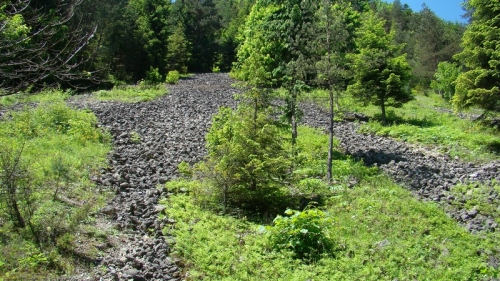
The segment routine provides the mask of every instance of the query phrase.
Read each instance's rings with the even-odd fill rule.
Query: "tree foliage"
[[[362,24],[356,33],[355,41],[357,46],[357,53],[348,55],[352,62],[352,68],[354,72],[354,83],[347,88],[356,98],[365,103],[371,103],[380,107],[383,122],[386,122],[385,107],[390,106],[397,107],[411,100],[412,98],[408,83],[411,76],[411,69],[404,55],[398,55],[400,46],[394,44],[393,41],[394,32],[387,33],[384,28],[385,22],[373,13],[367,13],[362,21]]]
[[[334,105],[339,111],[339,93],[345,91],[348,81],[351,77],[346,57],[348,52],[354,47],[354,29],[356,19],[359,14],[353,9],[349,3],[340,1],[332,6],[330,0],[324,0],[318,12],[319,20],[316,32],[316,48],[317,55],[315,67],[315,85],[329,91],[329,143],[327,169],[327,180],[330,182],[332,178],[333,144],[334,138],[333,126],[334,128]]]
[[[475,0],[471,0],[467,3],[473,11],[472,22],[467,28],[463,37],[462,42],[463,51],[454,57],[466,66],[467,70],[458,76],[456,83],[456,93],[453,99],[453,103],[456,108],[464,108],[476,105],[487,110],[500,110],[500,51],[498,45],[500,38],[500,5],[497,1]]]
[[[278,41],[267,40],[267,28],[266,24],[271,21],[273,16],[280,8],[275,5],[264,5],[263,1],[257,1],[253,7],[245,24],[245,28],[243,32],[244,39],[237,53],[237,59],[232,70],[233,77],[246,82],[251,87],[268,88],[278,85],[273,76],[273,71],[279,63],[279,59],[274,54],[279,52],[282,47]]]
[[[190,46],[190,42],[186,38],[183,26],[179,23],[174,31],[168,38],[168,53],[166,57],[167,65],[168,70],[176,70],[183,73],[186,73],[188,68],[188,64],[191,58]]]
[[[454,96],[455,92],[455,82],[461,71],[461,67],[458,66],[454,63],[444,61],[439,63],[437,71],[434,75],[434,79],[431,83],[431,88],[438,92],[445,100],[450,101],[453,96]]]
[[[258,212],[268,211],[276,206],[276,199],[280,197],[283,181],[289,168],[286,151],[284,147],[284,140],[281,136],[280,129],[272,118],[268,108],[258,109],[251,105],[241,104],[235,112],[229,108],[221,108],[218,114],[214,117],[212,126],[207,136],[207,142],[208,156],[198,168],[202,178],[206,180],[214,192],[216,200],[226,208],[230,206]]]
[[[245,39],[238,54],[238,61],[235,67],[236,76],[250,84],[268,87],[282,87],[288,92],[285,100],[284,115],[292,127],[292,142],[295,142],[297,135],[297,123],[300,117],[300,112],[297,105],[297,97],[304,89],[311,78],[312,62],[314,50],[311,45],[315,40],[315,24],[317,24],[317,1],[303,0],[273,1],[269,0],[256,1],[247,23],[247,32],[245,32]]]

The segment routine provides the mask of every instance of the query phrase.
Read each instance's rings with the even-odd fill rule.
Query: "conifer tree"
[[[350,20],[356,18],[357,12],[354,11],[348,2],[338,1],[333,6],[330,0],[323,0],[319,12],[319,21],[317,25],[317,45],[314,46],[318,52],[319,57],[316,60],[316,83],[319,88],[326,89],[329,94],[329,143],[327,167],[327,179],[330,183],[332,179],[333,143],[334,138],[333,125],[335,112],[334,107],[336,104],[336,109],[339,110],[338,97],[340,92],[345,91],[350,74],[346,58],[346,54],[351,46],[350,42],[351,38],[349,31],[352,27]]]
[[[184,29],[181,23],[179,23],[174,31],[168,38],[168,53],[166,57],[167,65],[168,70],[176,70],[182,73],[186,73],[188,63],[191,57],[190,48],[190,44],[185,35],[184,34]]]
[[[456,93],[453,98],[453,103],[456,108],[466,108],[475,105],[487,110],[500,110],[500,51],[498,42],[500,41],[500,2],[496,1],[482,0],[469,0],[468,5],[473,12],[471,24],[467,27],[462,40],[463,51],[454,57],[466,66],[469,70],[459,75],[456,82]]]
[[[408,85],[411,75],[411,69],[404,55],[398,55],[400,46],[394,44],[393,33],[387,33],[384,28],[385,22],[372,12],[368,12],[364,16],[361,27],[357,31],[355,40],[357,47],[357,53],[349,55],[354,73],[354,83],[348,87],[349,92],[356,98],[366,104],[371,103],[380,107],[381,111],[382,122],[386,124],[386,107],[389,106],[397,107],[413,99]]]
[[[312,48],[308,45],[314,41],[314,28],[317,8],[316,1],[310,0],[289,0],[285,1],[269,0],[259,0],[254,6],[247,22],[247,29],[245,33],[245,39],[238,53],[238,61],[233,69],[236,78],[243,80],[255,85],[256,79],[260,80],[258,84],[269,88],[276,87],[283,87],[288,93],[285,99],[284,115],[292,126],[292,143],[294,143],[297,136],[297,124],[300,114],[297,104],[298,95],[304,90],[309,82],[312,65],[311,56]]]

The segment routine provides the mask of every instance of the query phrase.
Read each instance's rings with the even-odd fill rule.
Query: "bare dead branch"
[[[84,55],[85,48],[97,32],[97,26],[89,31],[84,31],[80,24],[73,26],[71,20],[74,15],[74,8],[84,0],[60,1],[55,10],[45,13],[41,8],[31,7],[32,0],[17,0],[9,1],[3,0],[0,4],[9,2],[0,14],[0,96],[8,95],[31,88],[38,89],[64,83],[79,88],[97,81],[93,72],[86,71],[85,67],[92,58],[92,54]],[[8,34],[11,22],[16,15],[21,16],[23,21],[19,28],[23,31],[13,35]]]

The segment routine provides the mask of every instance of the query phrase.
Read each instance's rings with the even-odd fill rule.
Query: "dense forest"
[[[157,73],[164,78],[169,71],[194,72],[229,71],[238,59],[236,55],[249,35],[245,33],[252,28],[252,17],[248,18],[249,12],[259,13],[259,7],[279,4],[260,1],[254,8],[255,0],[209,0],[205,1],[187,0],[180,1],[148,0],[64,1],[19,1],[2,1],[2,55],[1,59],[2,85],[6,92],[40,88],[36,86],[59,84],[64,87],[72,85],[98,87],[120,82],[133,83]],[[399,1],[389,4],[383,1],[334,1],[313,3],[314,12],[318,11],[319,6],[329,5],[337,10],[343,4],[343,15],[331,10],[333,22],[346,26],[331,27],[348,32],[341,35],[337,30],[331,40],[337,48],[341,47],[344,53],[357,53],[362,47],[354,42],[355,32],[360,26],[365,14],[374,13],[377,19],[384,20],[383,31],[389,35],[396,56],[406,54],[406,59],[412,68],[410,86],[428,90],[440,62],[448,62],[454,67],[461,67],[465,62],[452,57],[463,50],[460,44],[466,25],[444,21],[424,5],[421,11],[415,12]],[[307,18],[309,31],[321,29],[326,22],[317,15],[310,14]],[[282,26],[280,32],[283,40],[291,32],[290,27]],[[299,42],[312,39],[298,33],[293,40]],[[318,42],[318,53],[326,45]],[[304,63],[315,58],[304,56]],[[282,5],[293,5],[285,1]]]
[[[364,279],[431,278],[438,273],[438,280],[487,280],[498,277],[498,225],[500,221],[498,173],[500,90],[500,3],[487,0],[467,0],[462,3],[466,23],[444,21],[424,4],[419,12],[398,0],[390,3],[380,0],[0,0],[0,253],[0,280],[25,280],[36,272],[40,277],[74,274],[79,266],[99,264],[122,237],[135,237],[128,242],[154,251],[126,250],[126,256],[105,261],[122,267],[118,273],[110,269],[101,276],[146,281],[146,276],[134,277],[148,262],[160,264],[150,276],[161,278],[170,269],[195,280],[246,280],[253,274],[263,280],[313,280],[310,273],[325,281],[335,267],[338,279]],[[114,225],[103,231],[101,218],[115,220]],[[212,256],[228,261],[213,266]],[[375,153],[371,141],[385,148]],[[360,153],[355,146],[371,147]],[[132,251],[142,258],[128,258]],[[425,153],[411,145],[426,147]],[[176,262],[170,261],[170,246]],[[155,258],[157,249],[163,256]]]

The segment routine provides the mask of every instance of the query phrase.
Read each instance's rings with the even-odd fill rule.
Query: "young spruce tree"
[[[463,37],[462,42],[463,51],[454,57],[465,65],[469,70],[459,75],[456,82],[456,93],[453,98],[453,103],[456,108],[466,108],[475,105],[487,110],[500,110],[500,50],[499,46],[500,36],[500,2],[496,1],[482,0],[470,0],[467,5],[473,11],[472,22],[467,28]]]
[[[385,22],[372,12],[367,12],[361,26],[357,31],[355,41],[358,49],[357,53],[350,54],[351,66],[354,73],[354,83],[348,87],[348,91],[352,93],[354,97],[366,104],[370,103],[375,105],[380,106],[382,121],[386,125],[386,106],[398,107],[409,101],[413,98],[408,84],[411,77],[411,68],[407,62],[405,54],[398,56],[400,46],[394,44],[393,33],[387,33],[384,28]]]

